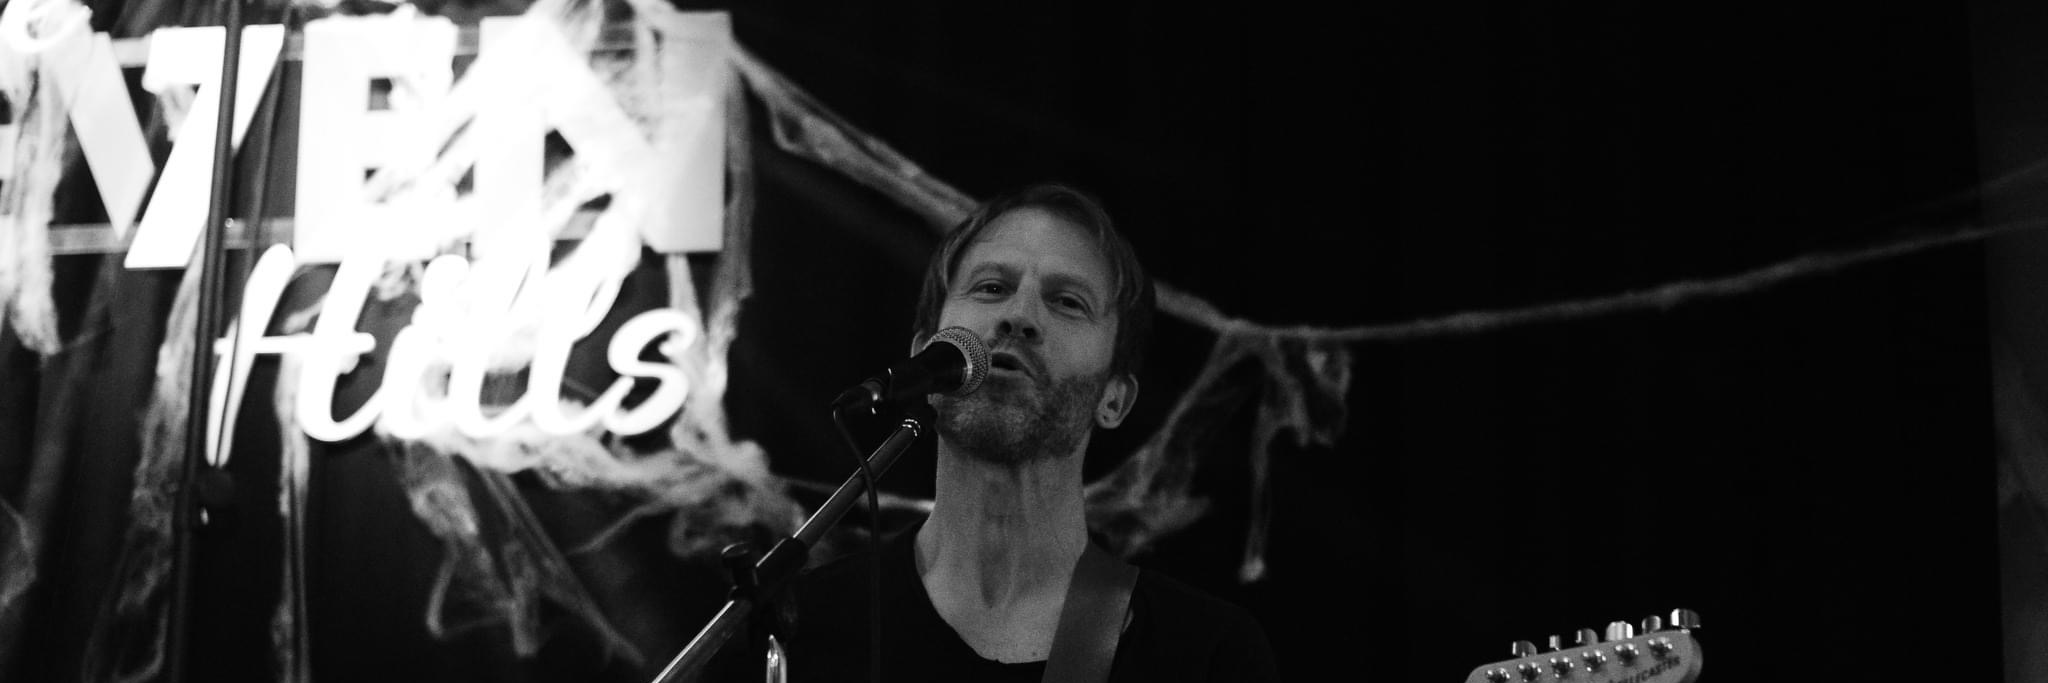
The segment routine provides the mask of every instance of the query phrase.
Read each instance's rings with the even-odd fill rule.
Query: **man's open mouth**
[[[996,370],[1008,370],[1028,375],[1032,374],[1029,368],[1017,355],[1006,352],[997,352],[990,357],[991,367]]]

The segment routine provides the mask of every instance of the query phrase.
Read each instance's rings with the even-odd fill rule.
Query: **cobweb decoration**
[[[671,306],[704,326],[701,342],[680,348],[661,347],[668,361],[682,368],[692,387],[690,399],[673,421],[669,443],[643,453],[597,432],[548,436],[527,423],[490,439],[468,438],[450,427],[415,438],[393,438],[386,421],[375,428],[404,460],[400,478],[416,516],[444,543],[444,558],[427,613],[429,630],[442,637],[489,622],[508,625],[515,654],[532,656],[543,638],[538,603],[558,603],[602,638],[611,650],[638,664],[644,657],[614,630],[569,567],[565,555],[535,521],[509,474],[530,472],[546,486],[634,501],[631,509],[597,535],[579,541],[570,554],[596,550],[638,521],[667,515],[670,551],[681,557],[708,557],[732,541],[790,534],[803,515],[769,471],[765,454],[756,443],[730,439],[721,408],[726,378],[725,354],[733,337],[739,306],[750,287],[745,255],[751,189],[743,180],[744,120],[728,124],[731,176],[725,237],[729,256],[719,260],[709,319],[700,309],[686,259],[670,255],[665,264]],[[621,179],[573,160],[550,179],[547,194],[554,207],[574,207],[600,194],[614,198],[579,244],[552,272],[589,268],[617,279],[637,260],[646,199],[607,182]],[[627,114],[649,135],[657,135],[664,110],[678,104],[652,88],[665,81],[655,70],[669,45],[644,23],[636,25],[636,52],[631,60],[599,59],[593,65]],[[546,321],[529,319],[490,361],[497,378],[507,379],[533,362],[531,337]],[[562,30],[576,49],[588,53],[598,35],[585,6],[562,9],[536,7],[527,14],[566,22]],[[417,294],[417,272],[393,270],[378,295],[386,298]],[[447,358],[417,388],[427,397],[446,393]],[[600,393],[565,380],[564,391],[589,399]],[[559,229],[559,213],[545,223]],[[721,104],[737,101],[721,91]],[[662,16],[647,20],[659,30]]]
[[[928,173],[878,139],[857,129],[787,79],[739,46],[734,46],[732,60],[737,72],[743,77],[749,90],[766,105],[774,141],[781,150],[823,165],[881,193],[925,219],[933,228],[944,232],[964,219],[979,202]]]
[[[1994,425],[1998,425],[1996,438],[1998,457],[1997,501],[2001,507],[2020,501],[2038,520],[2048,521],[2048,421],[2041,416],[2048,415],[2048,403],[2031,388],[2040,385],[2029,375],[2009,339],[1994,336],[1992,347]]]
[[[477,627],[505,625],[515,654],[525,658],[537,654],[545,636],[541,615],[543,600],[563,606],[577,619],[597,632],[608,650],[639,666],[645,657],[613,628],[541,527],[508,475],[502,471],[465,466],[468,460],[423,443],[391,443],[397,459],[397,475],[414,513],[444,545],[443,557],[425,614],[428,631],[443,639]],[[505,528],[501,538],[487,539],[482,515],[495,513],[492,526]],[[477,504],[470,492],[481,491],[489,506]]]
[[[123,534],[114,580],[119,587],[103,605],[85,645],[84,681],[136,683],[155,679],[164,669],[174,537],[173,513],[181,485],[178,473],[185,450],[192,378],[193,343],[196,333],[199,271],[194,267],[181,278],[166,323],[164,340],[157,353],[153,391],[142,422],[142,437],[128,513],[130,522]]]
[[[52,220],[55,192],[63,175],[68,144],[67,109],[51,78],[53,66],[34,54],[20,54],[12,50],[12,34],[30,32],[18,18],[30,9],[0,8],[0,67],[0,107],[14,110],[14,125],[0,125],[0,150],[12,149],[12,157],[0,159],[0,218],[0,309],[4,309],[4,323],[16,333],[23,346],[45,357],[58,350],[57,314],[52,292],[53,272],[48,231]],[[67,32],[89,31],[82,20],[66,22]],[[89,15],[90,11],[75,5],[67,7],[69,16]],[[51,42],[52,36],[34,37]]]
[[[279,600],[274,610],[270,631],[273,647],[274,678],[279,683],[306,683],[312,680],[307,587],[307,549],[304,511],[310,499],[311,486],[312,448],[310,439],[300,430],[282,427],[279,432],[278,511],[284,536]],[[280,427],[298,424],[296,417],[299,377],[303,359],[288,355],[281,358],[271,399]],[[315,310],[310,308],[285,317],[282,328],[297,330],[308,329]]]
[[[28,521],[4,500],[0,500],[0,615],[23,606],[16,601],[24,595],[37,577],[35,544]]]
[[[1293,433],[1296,447],[1333,446],[1343,433],[1346,417],[1345,393],[1350,381],[1351,355],[1346,347],[1250,332],[1226,333],[1215,342],[1199,376],[1182,396],[1149,440],[1111,473],[1086,486],[1089,526],[1104,535],[1112,550],[1128,557],[1141,552],[1159,539],[1191,525],[1206,512],[1207,501],[1193,493],[1194,472],[1202,452],[1218,447],[1215,431],[1249,401],[1256,401],[1257,409],[1250,443],[1243,445],[1249,454],[1251,517],[1238,577],[1245,582],[1261,580],[1265,575],[1265,547],[1271,520],[1270,473],[1273,444],[1282,431]],[[1249,380],[1238,368],[1252,366]]]
[[[444,546],[440,569],[422,617],[431,632],[442,637],[485,626],[503,626],[515,655],[533,656],[552,630],[543,614],[560,611],[596,635],[608,652],[638,665],[645,659],[607,620],[557,546],[537,522],[511,475],[529,471],[544,485],[640,501],[604,533],[576,541],[580,550],[598,548],[634,521],[669,514],[671,551],[680,556],[708,556],[733,540],[790,534],[803,514],[769,471],[759,445],[730,439],[720,405],[726,381],[725,361],[741,302],[751,288],[745,257],[720,259],[708,320],[699,309],[686,261],[675,255],[667,264],[673,306],[706,323],[703,342],[670,354],[697,388],[674,424],[669,445],[638,453],[594,433],[551,436],[529,429],[482,442],[448,430],[413,439],[392,438],[386,422],[375,424],[414,514]],[[117,580],[120,590],[110,598],[87,644],[87,681],[151,680],[163,673],[173,528],[171,518],[185,440],[195,320],[196,269],[188,269],[173,302],[145,425]],[[284,435],[279,504],[287,536],[282,595],[271,625],[279,681],[308,681],[305,612],[303,508],[307,492],[311,445],[296,427],[292,359],[285,360],[273,400]],[[609,193],[614,200],[559,268],[618,278],[637,261],[639,229],[647,202],[616,185],[617,174],[598,173],[573,159],[548,181],[545,225],[557,230],[588,200]],[[589,3],[547,1],[534,6],[528,16],[557,23],[576,49],[590,53],[603,7]],[[734,165],[725,237],[730,253],[745,255],[751,199],[744,163]],[[648,38],[632,61],[600,60],[594,66],[614,91],[630,91],[636,78],[660,81],[646,71],[663,45]],[[507,381],[532,362],[531,336],[543,321],[531,320],[490,361],[495,382]],[[387,304],[418,299],[421,270],[416,262],[388,266],[371,297]],[[634,122],[650,126],[672,102],[654,96],[620,98]],[[739,137],[728,153],[744,162],[744,111],[729,109],[728,135]],[[305,331],[314,322],[311,310],[286,314],[279,335]],[[445,392],[448,358],[423,376],[423,390]],[[379,178],[400,193],[421,189],[404,178]]]
[[[14,149],[14,155],[0,159],[0,321],[30,350],[47,357],[58,349],[48,233],[56,186],[61,179],[65,117],[47,79],[41,78],[38,61],[13,52],[4,35],[0,35],[0,109],[14,110],[14,125],[0,125],[0,149]],[[0,499],[0,623],[15,623],[9,611],[26,608],[18,602],[37,579],[36,533],[29,519]],[[0,21],[0,32],[12,29]]]

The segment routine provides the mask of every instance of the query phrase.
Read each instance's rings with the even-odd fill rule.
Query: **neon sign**
[[[342,441],[371,429],[409,440],[448,430],[479,440],[530,427],[555,436],[602,430],[627,435],[651,431],[681,410],[692,386],[682,366],[641,357],[650,346],[675,359],[702,340],[703,321],[672,308],[646,311],[625,322],[606,343],[606,362],[620,376],[584,406],[561,396],[569,351],[604,319],[643,245],[664,253],[718,250],[723,241],[723,102],[730,29],[722,12],[687,17],[658,57],[661,80],[647,98],[656,118],[649,131],[623,110],[582,54],[542,17],[493,18],[481,24],[478,59],[458,82],[449,71],[457,31],[444,20],[332,18],[307,25],[294,246],[274,246],[262,255],[246,282],[240,316],[215,350],[223,356],[212,384],[208,459],[223,462],[253,358],[287,354],[297,360],[295,409],[299,430],[320,441]],[[388,262],[425,260],[454,240],[467,238],[476,260],[444,253],[429,260],[417,283],[421,304],[393,339],[376,392],[348,415],[336,415],[332,403],[339,382],[377,342],[355,328],[371,290]],[[266,336],[273,313],[300,261],[340,265],[309,333]],[[152,204],[128,252],[129,267],[184,266],[197,233],[156,217],[186,214]],[[566,195],[542,205],[541,140],[552,130],[574,147],[579,181]],[[572,255],[550,268],[551,228],[564,224],[583,200],[601,194],[612,199]],[[485,408],[481,396],[487,375],[519,367],[528,370],[526,391],[510,405]],[[369,111],[366,93],[373,78],[388,78],[409,95],[387,110]],[[163,43],[218,63],[218,42]],[[453,187],[464,169],[476,174],[476,195],[458,202]],[[626,406],[626,397],[642,382],[654,387],[645,399]],[[152,46],[151,69],[174,56]]]
[[[297,263],[289,246],[277,244],[266,251],[250,275],[239,320],[216,349],[234,356],[219,366],[213,384],[212,409],[227,417],[220,429],[233,432],[233,406],[239,406],[251,360],[260,355],[291,354],[300,359],[296,408],[301,429],[311,438],[332,442],[355,437],[380,420],[392,437],[415,438],[451,426],[467,438],[498,437],[526,420],[545,434],[562,435],[585,432],[599,425],[617,434],[637,434],[653,429],[681,409],[691,389],[687,373],[674,364],[641,359],[643,350],[655,343],[664,356],[676,357],[701,339],[701,321],[674,309],[650,309],[625,322],[608,341],[606,360],[620,377],[586,407],[567,410],[559,392],[571,346],[593,330],[613,305],[621,277],[592,277],[584,268],[547,269],[544,250],[527,259],[489,259],[475,267],[462,256],[444,255],[430,262],[421,278],[420,303],[410,322],[395,336],[378,390],[348,416],[335,416],[331,404],[338,378],[354,370],[359,357],[375,348],[373,336],[355,329],[365,301],[386,260],[370,253],[343,259],[311,333],[264,335]],[[515,403],[487,415],[479,397],[494,356],[531,339],[532,356],[527,390]],[[622,405],[626,396],[640,379],[656,383],[653,393],[635,406]],[[446,367],[446,395],[434,396],[421,387]],[[210,457],[218,457],[220,433],[209,434]]]

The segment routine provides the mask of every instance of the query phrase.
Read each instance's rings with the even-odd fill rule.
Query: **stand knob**
[[[236,504],[236,483],[233,477],[224,469],[208,465],[202,468],[195,480],[195,497],[198,506],[197,515],[201,525],[230,529],[238,526],[239,516]]]
[[[744,541],[727,545],[721,552],[721,563],[727,570],[732,579],[735,593],[741,595],[751,595],[758,586],[758,578],[755,572],[756,558],[752,545]]]

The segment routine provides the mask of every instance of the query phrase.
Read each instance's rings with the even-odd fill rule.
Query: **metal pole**
[[[179,471],[173,514],[174,543],[173,590],[167,623],[169,631],[166,658],[168,681],[182,683],[187,680],[188,632],[190,627],[194,533],[198,511],[196,491],[200,463],[206,450],[210,383],[215,365],[214,341],[218,333],[223,284],[223,241],[233,174],[233,128],[242,37],[241,0],[228,0],[215,134],[211,198],[198,260],[200,284],[197,294],[191,383],[189,388],[186,445]]]
[[[745,626],[760,601],[773,600],[781,588],[805,566],[809,552],[865,492],[867,481],[858,473],[854,473],[804,522],[794,536],[783,538],[754,565],[752,580],[756,587],[743,587],[656,677],[653,683],[691,683],[697,680],[704,668],[735,631]],[[905,419],[867,459],[877,481],[922,431],[922,425],[917,419]],[[779,667],[785,664],[778,653],[776,657]]]

